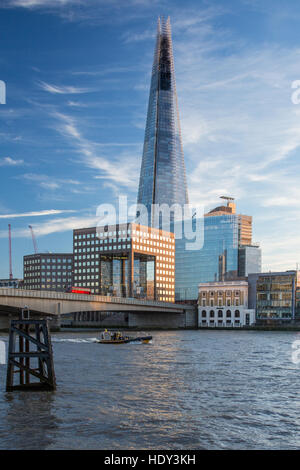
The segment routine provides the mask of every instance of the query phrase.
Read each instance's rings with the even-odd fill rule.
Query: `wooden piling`
[[[22,310],[21,320],[11,320],[9,336],[8,358],[6,391],[25,390],[43,390],[52,391],[56,389],[56,382],[54,370],[52,346],[48,323],[46,319],[29,319],[29,315],[25,318]],[[32,360],[37,362],[38,368],[32,368]],[[19,378],[19,383],[15,383],[15,378]],[[38,379],[33,382],[33,378]]]

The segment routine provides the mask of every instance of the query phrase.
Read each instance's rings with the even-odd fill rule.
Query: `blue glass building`
[[[192,241],[185,238],[175,240],[175,298],[177,301],[192,300],[196,300],[198,295],[198,287],[199,283],[204,282],[223,281],[237,278],[238,274],[239,225],[239,216],[234,214],[211,217],[206,217],[201,221],[204,225],[203,236],[203,244],[202,248],[195,250],[190,250],[186,249],[186,244]],[[196,231],[196,218],[193,221],[193,231]]]
[[[255,245],[249,246],[241,246],[239,249],[238,268],[239,276],[244,277],[248,276],[249,274],[254,273],[261,272],[261,266],[262,262],[261,249]]]
[[[137,203],[147,206],[150,227],[154,225],[152,209],[152,204],[168,204],[171,208],[173,204],[183,205],[188,203],[188,198],[185,169],[178,108],[171,34],[170,18],[166,21],[158,20],[157,38],[153,65],[145,135]]]
[[[194,219],[192,230],[196,233],[196,225],[203,227],[202,234],[202,244],[197,245],[197,249],[193,249],[196,245],[190,244],[191,232],[185,229],[185,238],[175,240],[175,297],[177,301],[196,300],[198,295],[198,285],[201,283],[236,280],[246,278],[249,273],[257,273],[261,271],[261,251],[258,245],[252,245],[252,217],[236,213],[236,206],[231,197],[221,197],[228,200],[227,206],[222,205],[210,211],[201,219]]]

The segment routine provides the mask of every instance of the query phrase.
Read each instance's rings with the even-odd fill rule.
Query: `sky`
[[[97,205],[104,203],[116,203],[119,195],[127,196],[129,205],[136,201],[158,15],[170,16],[171,22],[178,98],[190,203],[203,204],[208,211],[219,204],[219,196],[228,195],[236,198],[238,212],[253,216],[254,241],[261,244],[264,270],[295,269],[300,260],[300,184],[300,105],[292,101],[293,82],[300,79],[300,13],[297,0],[223,0],[7,0],[0,0],[0,79],[6,83],[6,104],[0,104],[0,278],[7,278],[9,273],[8,244],[8,223],[12,225],[13,275],[22,278],[23,255],[34,252],[28,225],[33,225],[39,251],[72,252],[72,228],[95,226]]]

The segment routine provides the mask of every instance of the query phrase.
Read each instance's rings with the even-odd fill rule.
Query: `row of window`
[[[88,260],[95,259],[99,259],[99,254],[97,253],[95,254],[75,255],[74,258],[75,261],[74,266],[76,267],[81,265],[82,260]],[[164,264],[163,261],[169,263],[174,262],[174,261],[173,257],[167,256],[169,257],[158,255],[156,258],[157,262]],[[94,263],[92,260],[91,265],[94,265]]]
[[[130,237],[127,238],[125,237],[123,238],[109,238],[92,240],[80,241],[74,242],[74,247],[89,246],[93,246],[97,244],[107,244],[118,243],[122,242],[123,243],[132,241]]]
[[[226,322],[223,322],[223,320],[218,320],[217,324],[219,325],[217,326],[224,326],[224,325],[228,326],[232,326],[233,324],[233,322],[230,320],[226,320]],[[203,326],[207,326],[209,323],[209,326],[215,326],[216,323],[215,320],[210,320],[209,322],[205,320],[202,320],[201,325]],[[240,320],[234,320],[234,326],[235,325],[240,325]]]
[[[101,251],[120,250],[129,250],[131,247],[131,245],[127,245],[123,244],[124,245],[114,245],[106,247],[99,246],[90,248],[74,248],[74,253],[87,253],[95,251]]]
[[[158,249],[146,246],[142,247],[139,245],[133,245],[133,249],[136,250],[151,252],[157,254],[162,254],[170,256],[174,255],[173,254],[173,252],[168,250]]]
[[[241,291],[237,290],[233,291],[231,290],[228,290],[224,291],[217,291],[217,295],[219,296],[223,296],[225,294],[226,296],[230,296],[234,295],[235,296],[239,296],[241,293]],[[211,297],[215,295],[216,293],[216,291],[212,291],[206,292],[208,291],[202,291],[201,294],[202,297],[206,297],[209,296]]]
[[[227,299],[225,303],[224,302],[222,299],[218,299],[218,301],[216,302],[212,299],[207,301],[206,300],[202,300],[202,306],[204,307],[209,306],[213,307],[214,306],[222,307],[225,306],[231,307],[229,306],[237,306],[242,305],[242,301],[241,303],[240,299],[236,299],[233,301],[230,300],[232,299]]]
[[[27,284],[45,282],[52,282],[52,284],[55,284],[63,282],[68,282],[72,281],[68,278],[64,277],[62,278],[56,279],[58,278],[40,278],[42,279],[36,278],[24,279],[24,283]]]
[[[46,271],[42,272],[30,272],[24,273],[24,278],[37,277],[42,277],[46,276],[57,277],[67,276],[70,277],[72,276],[72,272],[64,271],[59,272],[55,271],[51,272],[51,271],[46,272]]]
[[[72,270],[72,266],[66,266],[54,267],[48,266],[41,269],[34,266],[32,266],[24,269],[24,273],[33,273],[31,272],[39,273],[43,273],[47,272],[47,270],[52,272],[59,273],[63,272],[66,270],[70,271]]]
[[[202,310],[201,314],[202,318],[206,318],[208,315],[210,318],[214,318],[216,316],[219,318],[223,318],[225,312],[222,311],[224,310],[219,310],[216,312],[213,310],[210,311]],[[231,310],[227,310],[226,312],[226,316],[227,318],[231,318],[233,314],[233,313]],[[235,310],[234,313],[234,317],[237,318],[241,317],[240,316],[240,312],[239,310]]]
[[[131,234],[131,230],[129,229],[127,230],[123,230],[106,232],[104,231],[100,232],[100,231],[96,233],[97,232],[90,233],[74,234],[74,239],[76,240],[93,239],[106,237],[119,236],[126,236]]]
[[[73,257],[71,258],[39,258],[25,259],[24,257],[24,265],[40,264],[51,263],[55,264],[58,263],[58,264],[63,263],[72,263],[73,261]]]
[[[119,238],[124,236],[128,238],[129,235],[131,235],[131,231],[130,229],[127,230],[109,231],[100,231],[96,233],[90,233],[74,234],[74,240],[84,240],[95,239],[93,240],[101,239],[105,239],[115,237]],[[133,229],[132,234],[140,238],[140,239],[145,238],[145,239],[149,238],[157,240],[166,241],[164,242],[174,243],[174,240],[168,237],[154,233],[135,230]]]

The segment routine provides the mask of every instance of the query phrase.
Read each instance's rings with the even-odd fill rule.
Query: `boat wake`
[[[59,342],[66,343],[93,343],[98,340],[97,339],[96,337],[92,338],[52,338],[52,343],[61,343]]]

